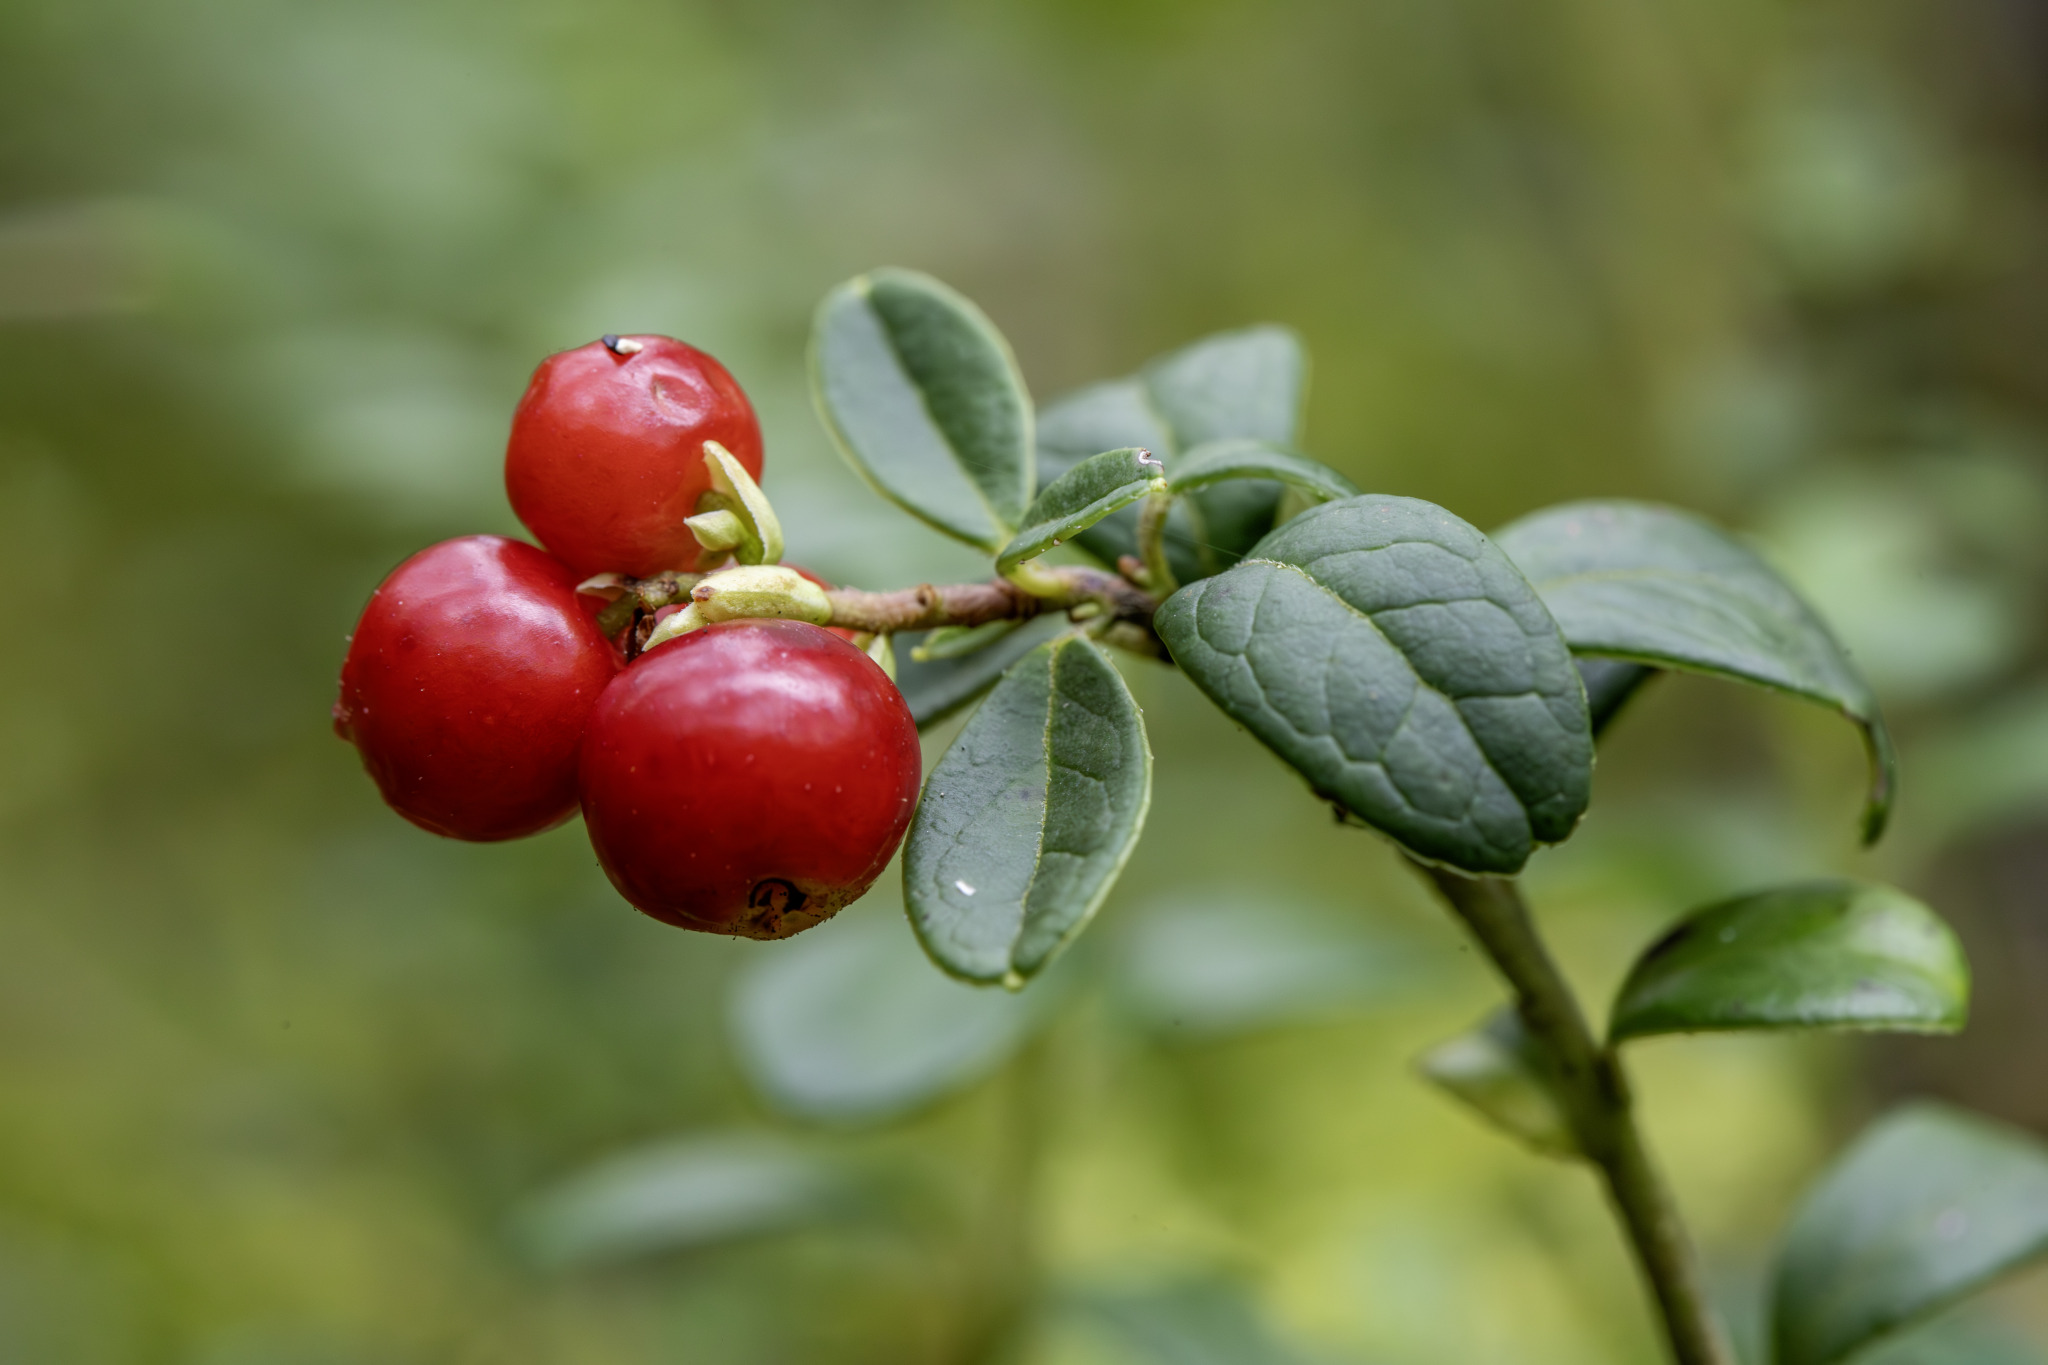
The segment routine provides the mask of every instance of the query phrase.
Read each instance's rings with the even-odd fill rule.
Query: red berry
[[[764,451],[757,419],[741,387],[714,358],[681,342],[658,335],[608,339],[551,356],[538,367],[514,415],[506,459],[506,485],[515,514],[542,543],[581,577],[612,570],[638,577],[703,567],[701,549],[685,523],[710,485],[702,445],[717,440],[757,479],[761,474]]]
[[[916,803],[921,765],[915,722],[895,685],[865,653],[814,625],[780,620],[740,620],[711,625],[659,646],[641,657],[607,688],[590,720],[579,768],[585,823],[601,863],[622,896],[650,916],[681,927],[760,938],[783,938],[822,921],[866,891],[900,843]]]
[[[593,621],[594,599],[576,594],[577,576],[549,554],[522,542],[481,534],[438,543],[405,560],[376,590],[361,616],[343,666],[334,717],[336,732],[354,743],[387,802],[404,817],[437,834],[466,840],[491,841],[522,837],[560,823],[576,810],[576,755],[586,719],[622,661]]]

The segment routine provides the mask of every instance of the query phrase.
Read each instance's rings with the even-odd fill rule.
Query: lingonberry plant
[[[372,597],[345,664],[337,722],[401,814],[454,838],[505,839],[552,825],[579,799],[600,860],[623,896],[652,916],[686,928],[777,939],[816,924],[864,892],[901,844],[905,905],[932,962],[964,981],[1023,990],[1088,925],[1141,834],[1153,779],[1144,723],[1114,657],[1171,665],[1296,772],[1343,819],[1387,837],[1470,933],[1509,989],[1498,1013],[1424,1057],[1422,1073],[1508,1135],[1596,1173],[1624,1230],[1677,1362],[1716,1365],[1734,1360],[1633,1109],[1622,1049],[1642,1036],[1721,1030],[1848,1029],[1947,1032],[1963,1025],[1969,976],[1955,938],[1929,909],[1896,889],[1839,879],[1770,887],[1683,914],[1635,963],[1596,1031],[1539,933],[1515,880],[1536,849],[1571,837],[1589,800],[1597,740],[1629,698],[1664,669],[1767,687],[1833,708],[1857,725],[1871,760],[1863,838],[1880,836],[1893,803],[1895,758],[1875,697],[1826,626],[1762,558],[1710,523],[1667,506],[1596,500],[1537,511],[1487,536],[1440,506],[1359,488],[1294,447],[1307,363],[1293,335],[1270,326],[1215,336],[1036,411],[1002,336],[975,306],[928,276],[885,269],[841,285],[819,309],[811,359],[820,414],[842,452],[879,494],[994,561],[989,581],[878,592],[833,587],[783,562],[783,532],[759,486],[760,438],[743,393],[710,357],[662,337],[609,338],[544,362],[515,417],[506,475],[515,510],[551,553],[483,536],[422,551]],[[2032,1140],[1952,1110],[1916,1105],[1880,1121],[1822,1180],[1789,1222],[1772,1280],[1771,1338],[1776,1365],[1836,1363],[2048,1249],[2048,1152]],[[917,727],[979,703],[918,793]],[[1065,543],[1094,562],[1047,561]],[[894,636],[920,635],[897,669]]]

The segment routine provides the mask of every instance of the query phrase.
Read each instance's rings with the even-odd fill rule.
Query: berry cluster
[[[468,536],[429,546],[401,564],[373,594],[350,641],[334,713],[336,732],[355,744],[388,805],[419,826],[450,838],[495,842],[547,830],[581,809],[598,859],[622,896],[648,915],[683,928],[779,939],[823,920],[867,890],[900,843],[916,802],[921,767],[915,725],[903,698],[882,668],[841,631],[747,610],[748,569],[728,570],[727,611],[609,602],[629,580],[683,581],[726,565],[729,553],[759,565],[765,541],[748,514],[764,458],[759,426],[742,388],[713,357],[669,337],[609,337],[544,361],[515,411],[504,471],[513,511],[546,549],[496,536]],[[779,528],[765,540],[770,565],[779,555]],[[770,582],[790,580],[788,569],[766,567]]]

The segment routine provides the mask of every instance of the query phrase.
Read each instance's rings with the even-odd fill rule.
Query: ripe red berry
[[[643,655],[607,688],[590,720],[579,768],[585,821],[600,861],[622,896],[647,914],[676,926],[766,939],[785,937],[826,919],[866,891],[900,843],[916,802],[921,764],[915,722],[895,685],[866,654],[816,626],[782,620],[742,620],[715,624],[679,637]]]
[[[575,573],[533,545],[482,534],[442,542],[409,557],[374,592],[352,636],[333,713],[336,732],[353,742],[388,804],[409,820],[435,833],[466,840],[491,841],[522,837],[558,824],[576,810],[576,755],[586,719],[622,661],[593,621],[594,599],[577,595]]]
[[[512,506],[528,530],[581,577],[612,570],[639,577],[703,567],[704,553],[685,523],[711,484],[702,453],[705,441],[718,441],[758,480],[764,453],[756,416],[739,384],[714,358],[679,341],[659,336],[613,337],[551,356],[538,367],[515,413],[506,458],[506,484]]]

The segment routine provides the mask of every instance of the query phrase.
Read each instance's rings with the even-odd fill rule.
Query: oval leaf
[[[1041,970],[1084,926],[1103,900],[1137,840],[1150,799],[1150,756],[1140,712],[1115,668],[1093,643],[1070,634],[1038,648],[1012,668],[932,771],[905,845],[903,884],[911,919],[928,952],[943,969],[970,981],[1018,985]]]
[[[1921,1103],[1890,1114],[1864,1134],[1808,1195],[1785,1236],[1773,1278],[1773,1329],[1776,1365],[1835,1365],[1876,1340],[1963,1297],[2048,1251],[2048,1148],[2032,1137],[1946,1106]]]
[[[1431,1048],[1417,1063],[1425,1077],[1476,1112],[1483,1120],[1546,1155],[1572,1158],[1580,1152],[1565,1108],[1559,1098],[1541,1050],[1533,1044],[1514,1008],[1504,1006],[1476,1028]]]
[[[730,1023],[737,1058],[752,1083],[778,1110],[799,1118],[832,1122],[881,1121],[904,1114],[983,1079],[1010,1058],[1044,1016],[1043,1000],[971,989],[934,971],[901,918],[889,913],[840,917],[761,957],[740,979],[731,1000]]]
[[[1431,503],[1377,495],[1327,503],[1306,512],[1261,541],[1248,559],[1223,574],[1184,587],[1160,607],[1155,626],[1180,666],[1216,703],[1304,775],[1317,793],[1346,807],[1419,857],[1476,873],[1516,873],[1536,846],[1568,837],[1587,804],[1593,751],[1585,693],[1564,640],[1530,585],[1490,541],[1466,523]]]
[[[659,1144],[612,1156],[532,1199],[518,1214],[518,1232],[537,1261],[560,1267],[624,1260],[787,1229],[832,1216],[848,1206],[849,1184],[837,1170],[768,1133],[755,1132],[696,1137]]]
[[[1031,402],[1009,347],[992,323],[970,301],[928,275],[887,268],[850,280],[827,295],[815,320],[811,357],[814,394],[822,418],[844,455],[876,490],[938,529],[993,553],[1009,540],[1035,490]]]
[[[1284,445],[1294,440],[1307,378],[1307,358],[1299,340],[1289,329],[1268,325],[1212,335],[1152,361],[1136,376],[1091,386],[1057,401],[1039,414],[1038,447],[1041,476],[1049,479],[1096,452],[1124,446],[1146,447],[1174,471],[1181,455],[1204,443],[1243,438]],[[1206,487],[1177,503],[1167,525],[1166,545],[1176,577],[1187,583],[1229,567],[1272,527],[1281,486],[1264,480],[1237,480]],[[1076,538],[1079,544],[1111,566],[1124,554],[1137,554],[1135,510],[1113,514]]]
[[[1300,453],[1271,442],[1235,439],[1208,443],[1192,450],[1176,462],[1169,485],[1176,494],[1190,493],[1228,480],[1261,479],[1276,481],[1299,491],[1315,503],[1360,495],[1361,491],[1344,475]]]
[[[1234,438],[1248,438],[1283,444],[1294,440],[1307,380],[1307,356],[1299,338],[1289,328],[1261,325],[1212,335],[1148,363],[1139,374],[1151,404],[1174,434],[1176,454],[1208,442]]]
[[[1874,693],[1818,616],[1773,568],[1727,533],[1692,514],[1656,505],[1619,501],[1588,501],[1541,510],[1500,530],[1494,538],[1536,586],[1575,650],[1745,680],[1834,706],[1862,727],[1872,773],[1863,824],[1865,842],[1875,841],[1888,818],[1895,787],[1895,754]]]
[[[1024,526],[999,555],[996,568],[1002,574],[1072,538],[1114,512],[1166,487],[1163,464],[1147,450],[1134,448],[1107,451],[1080,462],[1045,487],[1024,515]]]
[[[1970,977],[1961,948],[1948,926],[1925,905],[1890,887],[1832,880],[1793,885],[1738,897],[1694,912],[1644,953],[1623,984],[1613,1010],[1609,1036],[1614,1040],[1675,1032],[1815,1028],[1837,1028],[1916,1032],[1953,1032],[1964,1026]]]
[[[952,715],[987,693],[1018,659],[1067,629],[1070,623],[1060,613],[1046,613],[1023,623],[978,650],[960,655],[915,659],[916,643],[938,633],[906,634],[898,638],[896,682],[921,730]]]

